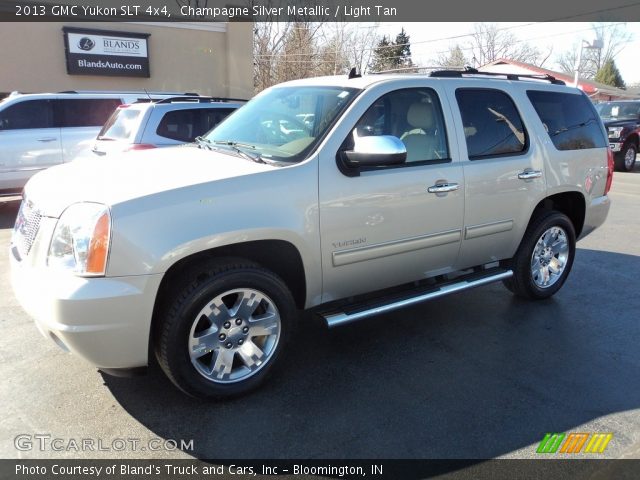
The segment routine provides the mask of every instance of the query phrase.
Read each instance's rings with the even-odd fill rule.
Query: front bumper
[[[10,251],[11,263],[11,280],[16,297],[26,312],[34,318],[37,326],[43,335],[51,339],[62,348],[76,354],[98,367],[108,369],[136,368],[147,365],[150,328],[156,294],[162,278],[162,274],[106,278],[85,278],[54,271],[46,267],[36,267],[25,261],[19,261],[14,253]]]
[[[592,198],[590,204],[586,207],[585,218],[583,228],[579,238],[583,238],[604,223],[609,211],[611,202],[608,195]]]

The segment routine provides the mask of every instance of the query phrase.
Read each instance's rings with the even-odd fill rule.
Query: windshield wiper
[[[228,141],[214,140],[213,144],[227,146],[231,147],[234,151],[241,155],[242,157],[258,163],[267,163],[261,156],[260,154],[256,152],[256,155],[251,155],[241,149],[244,148],[250,149],[256,151],[256,146],[239,142],[232,141]]]

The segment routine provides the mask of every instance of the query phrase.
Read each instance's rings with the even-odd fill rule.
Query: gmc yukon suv
[[[313,309],[331,327],[500,280],[515,294],[534,300],[550,297],[564,285],[574,260],[576,242],[606,221],[614,163],[604,128],[587,96],[551,77],[495,76],[446,71],[423,75],[382,75],[316,78],[284,83],[261,93],[193,145],[141,152],[124,159],[66,164],[37,174],[26,186],[11,245],[12,280],[17,297],[44,335],[105,371],[118,374],[147,366],[151,353],[174,384],[190,395],[223,398],[244,393],[262,384],[278,363],[303,310]]]

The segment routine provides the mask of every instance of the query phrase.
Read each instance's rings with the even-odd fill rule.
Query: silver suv
[[[92,141],[115,108],[123,104],[175,96],[177,93],[137,92],[110,92],[68,91],[69,92],[28,94],[14,93],[0,101],[0,196],[20,194],[27,180],[36,173],[52,166],[68,162],[88,152]]]
[[[499,76],[447,71],[423,75],[385,75],[313,78],[281,84],[259,94],[194,145],[141,152],[133,158],[71,163],[37,174],[26,186],[11,245],[12,282],[18,298],[45,336],[104,370],[116,374],[148,365],[150,351],[173,383],[191,396],[224,397],[245,393],[263,383],[279,362],[303,310],[314,310],[331,327],[500,280],[516,295],[534,300],[549,298],[564,285],[574,261],[576,242],[606,221],[614,163],[603,126],[586,94],[550,77]]]
[[[194,96],[175,96],[152,102],[120,105],[107,120],[98,134],[91,150],[93,154],[100,156],[128,151],[173,146],[193,142],[195,138],[208,132],[235,110],[244,104],[247,100]]]

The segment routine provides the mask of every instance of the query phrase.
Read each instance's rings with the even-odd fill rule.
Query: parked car
[[[610,147],[615,154],[615,166],[618,171],[632,171],[635,165],[639,146],[640,122],[640,100],[631,100],[629,101],[619,101],[605,102],[597,104],[596,108],[607,129]]]
[[[177,95],[176,93],[116,92],[73,92],[26,94],[15,93],[0,101],[0,196],[20,194],[27,180],[35,173],[49,167],[71,161],[90,147],[89,141],[95,138],[101,127],[117,107],[125,103],[142,102]]]
[[[231,113],[247,101],[246,100],[221,98],[178,96],[147,103],[127,104],[120,105],[112,114],[99,132],[91,150],[96,155],[100,156],[134,150],[140,150],[178,145],[191,142],[197,137],[207,133]]]
[[[517,296],[534,300],[550,298],[564,285],[574,261],[576,242],[604,223],[610,206],[608,194],[613,176],[613,158],[602,123],[587,95],[550,77],[504,76],[445,71],[422,75],[384,75],[314,78],[284,83],[263,91],[195,144],[93,162],[75,162],[38,173],[26,186],[11,245],[12,283],[18,299],[46,337],[109,373],[121,374],[146,367],[150,351],[176,387],[193,396],[226,397],[245,393],[263,383],[281,359],[303,309],[317,313],[332,327],[500,280]]]

